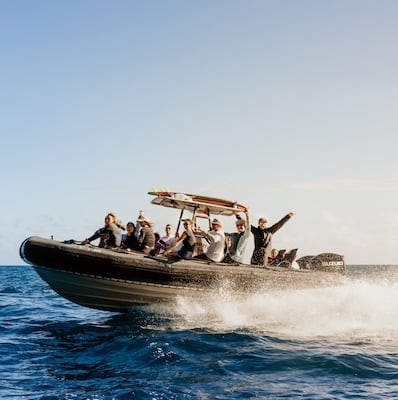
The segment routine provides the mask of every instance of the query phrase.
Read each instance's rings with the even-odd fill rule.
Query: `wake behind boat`
[[[291,270],[289,261],[283,262],[284,266],[262,267],[237,263],[229,264],[192,259],[188,260],[178,260],[157,256],[149,256],[137,251],[128,252],[120,249],[107,249],[89,245],[83,245],[73,240],[62,242],[55,240],[37,237],[29,237],[21,244],[20,251],[21,258],[27,263],[33,266],[42,279],[61,296],[77,304],[97,309],[118,312],[128,312],[133,306],[153,303],[174,301],[179,296],[200,297],[221,291],[239,295],[274,290],[283,290],[321,287],[340,284],[344,280],[345,265],[343,256],[332,253],[324,253],[317,256],[307,256],[297,260],[300,270]],[[247,212],[247,207],[236,202],[210,197],[170,192],[149,192],[156,197],[150,203],[180,210],[179,225],[187,212],[194,221],[200,218],[208,220],[215,215],[234,216],[241,212]]]

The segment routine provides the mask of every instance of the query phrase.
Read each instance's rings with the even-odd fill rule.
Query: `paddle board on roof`
[[[206,215],[212,214],[230,216],[235,215],[240,212],[247,212],[248,208],[245,206],[236,202],[223,199],[206,196],[164,191],[155,191],[147,193],[156,196],[151,202],[152,204],[159,205],[166,207],[188,210],[197,213],[202,213]]]

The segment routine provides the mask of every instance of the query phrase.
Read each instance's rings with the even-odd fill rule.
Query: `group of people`
[[[225,233],[222,228],[222,223],[215,217],[211,222],[211,229],[206,232],[196,226],[192,219],[182,219],[184,230],[181,234],[173,234],[171,225],[167,223],[165,235],[161,237],[158,233],[154,232],[152,222],[140,212],[135,224],[129,221],[125,228],[113,213],[109,213],[105,216],[104,225],[91,236],[83,241],[83,245],[100,238],[99,248],[121,248],[127,251],[140,251],[148,255],[171,257],[178,259],[202,259],[215,262],[236,263],[243,263],[244,255],[250,235],[253,234],[254,240],[254,248],[250,264],[257,265],[272,265],[277,256],[272,248],[272,236],[295,214],[291,211],[280,220],[268,228],[266,218],[259,218],[257,227],[249,224],[249,216],[247,211],[244,219],[237,214],[236,227],[236,232],[230,233]],[[121,234],[121,230],[126,230],[125,234]]]
[[[112,213],[107,214],[104,219],[104,226],[99,229],[92,235],[81,243],[86,244],[100,238],[99,247],[104,248],[122,248],[128,251],[141,251],[147,254],[150,254],[155,245],[155,236],[150,221],[140,212],[139,216],[135,224],[131,221],[127,223],[126,228],[118,218]],[[127,232],[122,235],[122,230]]]

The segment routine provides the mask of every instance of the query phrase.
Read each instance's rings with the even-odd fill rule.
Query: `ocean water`
[[[179,298],[173,306],[160,305],[137,309],[126,315],[97,311],[75,305],[58,296],[43,282],[32,268],[27,266],[2,266],[0,270],[0,399],[286,399],[398,399],[398,266],[348,266],[348,284],[333,288],[257,294],[238,301],[226,293],[202,302]]]

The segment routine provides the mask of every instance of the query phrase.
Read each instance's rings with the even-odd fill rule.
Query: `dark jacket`
[[[124,248],[134,250],[139,250],[139,243],[137,238],[134,233],[131,235],[123,235],[122,240],[122,244],[120,245]]]
[[[288,214],[279,221],[270,227],[263,229],[258,228],[251,225],[251,231],[254,237],[254,244],[255,246],[251,260],[251,264],[260,265],[264,265],[264,258],[266,261],[270,257],[272,248],[272,235],[280,229],[280,228],[292,217]]]

